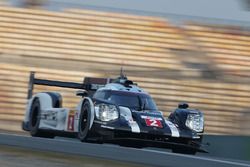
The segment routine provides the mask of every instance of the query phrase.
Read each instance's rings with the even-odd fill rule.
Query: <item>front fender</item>
[[[91,129],[92,126],[94,121],[95,116],[94,105],[92,99],[88,97],[84,97],[79,103],[77,107],[78,114],[78,118],[79,117],[81,110],[82,107],[85,101],[88,101],[90,103],[91,109],[91,114],[90,125],[89,129]],[[75,121],[77,121],[77,125],[79,126],[79,118]],[[78,127],[77,128],[78,130]]]
[[[191,114],[202,114],[202,115],[204,114],[200,111],[196,109],[184,109],[178,108],[173,112],[172,112],[168,118],[169,120],[175,124],[177,124],[180,129],[185,130],[192,130],[190,129],[185,125],[187,118],[188,115]],[[200,133],[203,133],[204,129],[203,131]]]

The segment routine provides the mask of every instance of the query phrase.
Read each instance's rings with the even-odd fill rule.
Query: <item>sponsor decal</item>
[[[157,117],[149,116],[142,115],[141,118],[144,119],[158,120],[161,121],[163,119],[161,117]]]
[[[163,114],[161,111],[155,112],[144,110],[143,114],[144,113],[145,114],[158,116],[162,116]],[[133,110],[131,111],[134,113],[141,113],[141,111]]]
[[[199,136],[194,136],[191,138],[195,139],[199,139],[201,137]]]
[[[79,119],[79,113],[77,111],[75,114],[75,118],[78,119]]]
[[[157,120],[145,119],[146,125],[149,126],[161,128],[163,128],[161,121]]]
[[[103,128],[110,129],[114,130],[116,128],[112,127],[103,125],[100,126]]]
[[[145,120],[147,126],[161,128],[163,128],[162,123],[161,124],[162,118],[160,117],[155,117],[142,115],[141,118]]]
[[[69,111],[68,120],[68,125],[67,129],[70,131],[74,131],[74,122],[75,112],[73,111]]]
[[[56,121],[57,119],[57,111],[49,110],[45,110],[47,111],[43,111],[43,113],[41,115],[41,119],[46,120],[50,120],[53,121],[51,120]]]

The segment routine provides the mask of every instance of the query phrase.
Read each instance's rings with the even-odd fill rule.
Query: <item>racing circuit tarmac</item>
[[[72,140],[61,138],[52,139],[36,138],[21,135],[17,135],[1,133],[0,136],[0,145],[7,146],[14,146],[20,148],[30,149],[35,150],[56,152],[71,155],[85,156],[95,158],[99,158],[109,160],[114,160],[118,161],[144,165],[151,166],[156,166],[160,167],[164,166],[169,167],[180,167],[184,166],[201,167],[199,166],[206,167],[250,167],[250,162],[240,161],[225,159],[214,158],[206,156],[196,156],[177,154],[172,153],[158,150],[144,149],[140,149],[121,147],[116,145],[100,144],[96,144],[82,143],[77,140]]]

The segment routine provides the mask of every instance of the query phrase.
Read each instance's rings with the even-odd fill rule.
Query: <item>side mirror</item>
[[[178,106],[179,109],[186,109],[190,106],[186,103],[179,103]]]
[[[76,91],[76,96],[79,96],[84,97],[88,95],[88,92],[85,90],[80,90]]]

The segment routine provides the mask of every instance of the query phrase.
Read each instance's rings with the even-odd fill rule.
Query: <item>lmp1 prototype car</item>
[[[164,118],[163,113],[157,109],[157,107],[151,96],[121,73],[120,77],[116,79],[104,78],[85,78],[83,84],[77,83],[56,81],[39,79],[35,78],[35,73],[31,72],[29,85],[27,109],[22,126],[23,130],[29,131],[32,137],[41,137],[52,138],[56,136],[73,136],[77,137],[83,142],[108,143],[115,143],[123,146],[140,148],[149,147],[170,148],[174,152],[178,153],[193,154],[197,152],[207,152],[201,148],[202,144],[202,136],[204,129],[204,120],[203,113],[195,109],[189,109],[187,103],[179,104],[177,109],[170,114],[168,118]],[[43,92],[32,95],[34,84],[80,89],[76,93],[79,98],[79,103],[74,110],[62,107],[62,96],[56,92]]]

